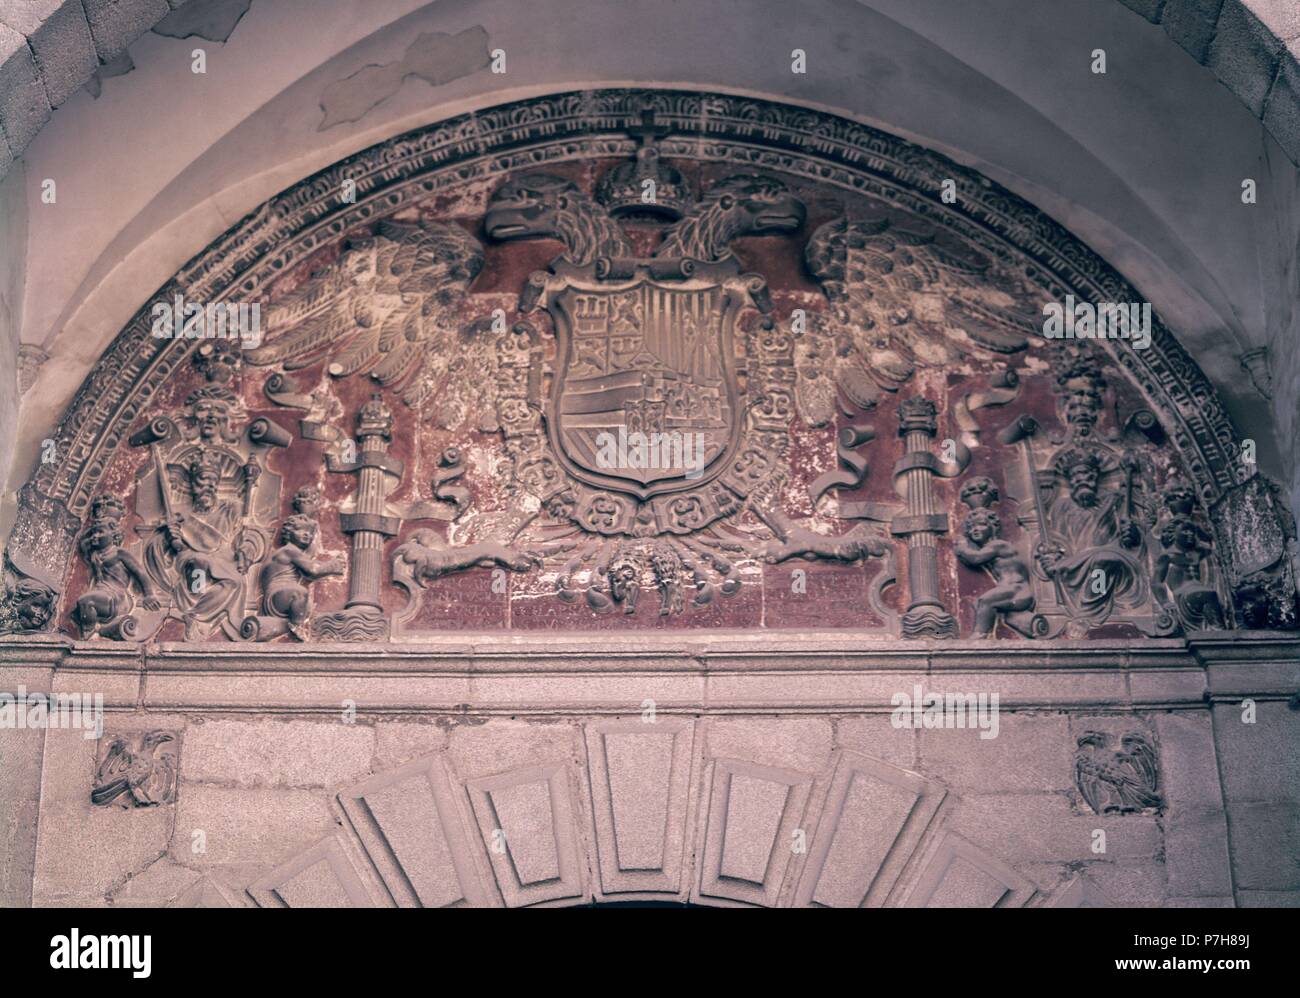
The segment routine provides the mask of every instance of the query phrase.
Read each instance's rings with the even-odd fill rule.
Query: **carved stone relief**
[[[1037,335],[1042,304],[1064,294],[1125,300],[1118,278],[1057,231],[1005,194],[980,194],[973,176],[880,134],[804,112],[724,99],[713,145],[693,145],[688,95],[605,91],[574,105],[549,97],[534,108],[578,130],[526,158],[503,154],[488,172],[451,168],[469,125],[450,123],[363,154],[355,207],[330,201],[335,169],[275,200],[178,277],[189,298],[233,287],[262,300],[268,328],[261,343],[149,341],[134,323],[93,373],[57,441],[58,466],[37,471],[8,549],[4,628],[31,631],[54,625],[104,639],[379,640],[457,628],[777,627],[814,619],[882,636],[1048,638],[1059,634],[1168,635],[1207,628],[1295,626],[1294,531],[1265,483],[1228,464],[1232,431],[1204,382],[1157,320],[1149,352],[1095,340],[1054,346]],[[959,176],[986,228],[940,212],[909,188],[936,166]],[[791,152],[743,123],[746,108],[780,128],[824,122],[821,144]],[[795,613],[809,576],[855,594],[853,606],[823,615],[816,596]],[[507,142],[533,127],[488,116],[472,126]],[[75,538],[83,561],[69,572],[58,558]],[[866,164],[867,149],[888,150],[888,166]],[[296,409],[296,434],[280,422]]]
[[[116,805],[124,808],[156,806],[175,803],[179,770],[179,734],[173,731],[153,730],[134,736],[118,736],[109,740],[98,768],[90,796],[92,804],[99,806]]]
[[[1078,738],[1075,766],[1076,785],[1091,809],[1098,814],[1137,812],[1161,807],[1163,802],[1159,792],[1159,771],[1155,748],[1143,735],[1131,732],[1120,737],[1117,749],[1114,736],[1103,732],[1089,731]]]

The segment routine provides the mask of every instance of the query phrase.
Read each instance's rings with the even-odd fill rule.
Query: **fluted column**
[[[929,449],[937,431],[936,405],[927,399],[918,397],[905,400],[899,406],[899,434],[904,439],[905,453],[895,467],[895,474],[902,479],[906,513],[893,521],[892,533],[908,538],[908,575],[910,602],[902,620],[902,632],[904,637],[957,637],[957,622],[943,605],[939,597],[937,536],[948,531],[948,517],[937,505],[932,486],[932,476],[938,472],[938,462]]]

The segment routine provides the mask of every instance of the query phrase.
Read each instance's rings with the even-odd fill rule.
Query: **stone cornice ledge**
[[[651,699],[658,711],[815,712],[889,709],[895,692],[922,689],[998,693],[1003,707],[1031,709],[1166,709],[1204,706],[1207,698],[1288,697],[1300,686],[1300,634],[1258,633],[1138,641],[1106,640],[1037,643],[1001,641],[878,641],[840,630],[772,632],[624,633],[445,633],[408,644],[149,644],[78,642],[44,634],[0,640],[0,688],[22,681],[33,690],[40,675],[54,692],[102,692],[110,709],[319,712],[354,703],[360,711],[384,713],[636,713]]]

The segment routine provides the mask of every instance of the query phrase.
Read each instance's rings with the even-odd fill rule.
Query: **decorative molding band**
[[[1287,699],[1300,687],[1300,638],[1262,635],[1235,641],[1162,639],[1131,647],[1120,641],[1064,642],[1058,647],[988,641],[884,642],[872,646],[841,632],[799,632],[753,640],[730,634],[646,635],[625,648],[602,647],[599,637],[572,634],[506,642],[489,637],[460,634],[415,646],[349,645],[256,646],[223,644],[130,647],[100,642],[67,642],[40,635],[0,641],[0,688],[23,684],[29,691],[100,690],[107,710],[333,712],[346,699],[367,713],[623,714],[639,712],[647,698],[663,713],[818,713],[888,711],[898,691],[956,689],[997,691],[1003,709],[1202,709],[1208,696],[1229,700],[1247,695]]]

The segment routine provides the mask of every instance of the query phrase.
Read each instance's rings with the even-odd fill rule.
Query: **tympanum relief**
[[[79,562],[58,592],[9,568],[8,630],[46,628],[61,597],[61,627],[83,638],[377,641],[446,629],[849,626],[865,636],[933,638],[1163,635],[1295,621],[1283,561],[1221,555],[1223,539],[1151,402],[1113,354],[1132,346],[1042,338],[1042,305],[1064,294],[1030,259],[974,245],[941,216],[818,180],[780,158],[665,157],[669,128],[648,112],[628,125],[635,157],[585,156],[452,187],[372,215],[288,266],[265,288],[265,334],[255,347],[203,340],[141,415],[82,525]],[[1269,497],[1242,494],[1232,501],[1261,506]]]

